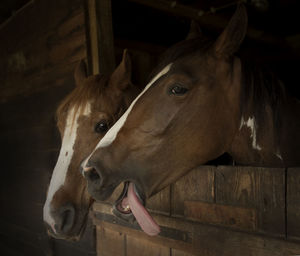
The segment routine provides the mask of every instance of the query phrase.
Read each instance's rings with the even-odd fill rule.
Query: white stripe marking
[[[69,166],[71,162],[74,151],[74,144],[75,144],[78,126],[78,118],[82,115],[88,116],[91,112],[91,106],[88,102],[83,112],[82,113],[79,107],[75,115],[74,111],[75,111],[74,107],[70,110],[67,117],[66,124],[63,137],[62,144],[59,156],[51,178],[46,201],[44,205],[43,214],[44,221],[48,223],[52,228],[55,233],[56,231],[54,227],[55,221],[51,214],[51,203],[54,195],[64,184]]]
[[[256,127],[255,118],[253,117],[249,117],[246,123],[244,119],[242,116],[240,127],[239,129],[241,130],[244,125],[251,129],[251,133],[250,137],[252,138],[252,145],[253,149],[259,150],[259,152],[262,148],[258,145],[256,135],[257,137],[256,131]]]
[[[139,98],[150,88],[152,84],[169,71],[172,65],[172,63],[170,63],[164,68],[151,80],[140,94],[134,100],[126,111],[120,118],[111,128],[99,142],[96,147],[90,155],[90,156],[86,158],[82,165],[84,171],[87,170],[86,165],[89,159],[94,152],[99,148],[101,148],[109,146],[115,139],[118,133],[123,126],[125,122],[133,107]]]

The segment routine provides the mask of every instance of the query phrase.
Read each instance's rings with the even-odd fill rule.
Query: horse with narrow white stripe
[[[106,200],[120,183],[125,183],[124,190],[114,205],[113,212],[125,220],[132,220],[133,214],[144,231],[151,236],[159,233],[159,228],[143,205],[143,201],[177,180],[194,168],[217,158],[227,152],[237,164],[257,166],[280,167],[300,166],[300,101],[289,94],[275,74],[255,66],[235,55],[247,32],[247,13],[244,5],[238,5],[236,12],[225,29],[216,40],[211,40],[198,33],[190,33],[192,36],[168,49],[159,66],[158,75],[152,80],[115,125],[100,142],[85,163],[84,175],[87,179],[90,193],[96,200]]]
[[[75,77],[76,87],[62,102],[57,110],[57,123],[62,139],[62,143],[58,159],[53,172],[44,206],[43,215],[44,220],[48,227],[49,234],[57,238],[78,240],[84,228],[86,222],[88,210],[93,200],[87,192],[86,187],[86,182],[79,173],[80,164],[88,155],[104,135],[108,129],[125,111],[137,94],[137,88],[131,84],[131,65],[128,53],[124,50],[123,60],[111,76],[97,75],[87,77],[85,64],[82,62],[78,65],[75,71]]]

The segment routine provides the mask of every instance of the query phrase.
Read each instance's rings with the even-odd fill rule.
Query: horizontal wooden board
[[[95,211],[94,220],[95,224],[100,226],[106,229],[110,229],[116,231],[135,237],[141,241],[147,241],[155,244],[158,246],[164,246],[178,250],[193,255],[208,255],[215,256],[219,255],[230,256],[240,256],[238,255],[254,256],[258,255],[263,256],[295,255],[300,254],[300,244],[269,236],[258,235],[230,230],[218,227],[197,223],[199,222],[188,221],[181,218],[169,217],[156,214],[152,214],[157,223],[161,226],[162,230],[167,229],[169,233],[162,233],[158,236],[154,237],[150,237],[143,232],[137,229],[136,225],[125,224],[114,217],[108,217],[104,218],[102,214],[98,215]],[[176,238],[176,232],[186,232],[190,235],[190,239],[184,241],[181,239]]]
[[[204,223],[226,226],[228,227],[246,230],[253,231],[257,230],[257,214],[256,209],[226,205],[222,205],[210,203],[201,202],[197,201],[185,201],[184,204],[185,214],[184,214],[187,219],[195,220]]]

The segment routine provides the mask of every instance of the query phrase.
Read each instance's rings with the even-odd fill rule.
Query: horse
[[[150,81],[117,122],[109,130],[83,164],[81,170],[87,180],[92,196],[98,200],[105,200],[119,183],[125,182],[124,190],[114,207],[114,213],[125,219],[133,214],[143,230],[150,235],[159,234],[159,228],[143,206],[144,200],[158,192],[181,177],[194,168],[216,158],[225,153],[229,154],[237,164],[270,167],[287,167],[300,166],[300,101],[290,95],[276,76],[267,70],[261,69],[238,57],[237,52],[246,35],[247,27],[247,13],[244,5],[238,5],[237,9],[226,27],[216,40],[211,40],[200,34],[183,41],[168,49],[162,60],[155,70]]]
[[[106,132],[124,112],[138,93],[138,89],[131,83],[131,62],[127,50],[124,50],[122,61],[111,75],[95,75],[87,77],[85,64],[82,60],[75,70],[74,75],[76,87],[70,94],[66,96],[57,109],[57,125],[62,139],[62,143],[58,159],[55,167],[52,176],[43,210],[43,217],[48,229],[49,234],[56,238],[72,240],[79,240],[86,224],[88,209],[93,201],[86,190],[86,182],[78,172],[81,161],[89,154]]]

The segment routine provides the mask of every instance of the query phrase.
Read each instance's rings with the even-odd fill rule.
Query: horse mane
[[[62,101],[59,105],[56,112],[56,117],[58,124],[62,122],[64,118],[63,112],[64,113],[66,113],[70,108],[75,107],[75,109],[74,113],[76,113],[80,107],[81,111],[83,111],[86,106],[88,102],[95,100],[101,93],[103,89],[107,84],[107,78],[102,75],[97,74],[99,75],[94,75],[87,78],[86,79],[83,84],[77,85],[76,86]],[[106,79],[106,81],[102,82],[101,79]]]
[[[259,124],[263,124],[265,120],[264,118],[267,105],[272,109],[273,121],[275,127],[280,128],[281,122],[280,117],[281,115],[280,110],[282,105],[286,100],[286,90],[283,84],[279,78],[271,71],[265,67],[259,67],[254,63],[252,63],[246,60],[242,60],[242,85],[244,89],[242,91],[241,104],[242,112],[247,111],[246,109],[249,103],[252,102],[252,113],[256,119]]]

